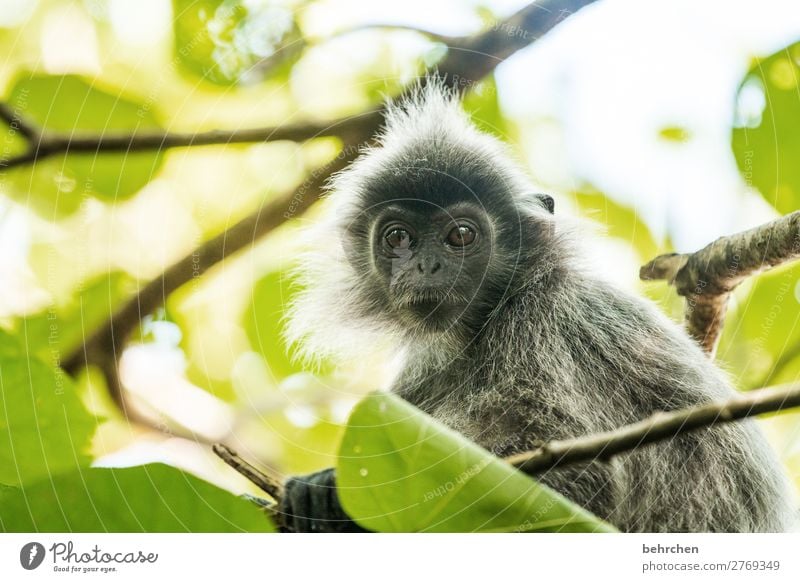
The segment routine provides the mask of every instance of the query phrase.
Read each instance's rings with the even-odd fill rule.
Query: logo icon
[[[41,565],[45,557],[45,549],[43,545],[37,542],[30,542],[23,546],[20,552],[20,562],[23,568],[27,570],[32,570]]]

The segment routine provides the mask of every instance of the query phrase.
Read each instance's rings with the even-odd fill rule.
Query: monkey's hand
[[[303,476],[289,478],[285,484],[284,494],[279,507],[282,520],[282,532],[308,532],[331,533],[368,532],[357,524],[342,510],[337,494],[334,469],[330,468],[322,471]]]

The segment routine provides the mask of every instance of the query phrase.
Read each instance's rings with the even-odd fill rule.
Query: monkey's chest
[[[476,373],[470,380],[448,374],[430,375],[427,381],[397,390],[400,395],[435,419],[496,455],[504,456],[528,450],[540,442],[574,436],[579,426],[570,410],[560,408],[543,396],[533,387],[499,383],[489,384],[487,379]]]

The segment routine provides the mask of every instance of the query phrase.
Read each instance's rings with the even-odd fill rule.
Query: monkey
[[[288,336],[308,357],[361,356],[376,345],[394,348],[403,362],[390,390],[433,417],[499,457],[534,449],[543,442],[580,437],[612,430],[654,414],[731,398],[737,393],[726,376],[682,329],[651,302],[598,277],[586,266],[575,224],[557,214],[552,196],[539,193],[503,141],[479,130],[460,106],[458,94],[431,78],[409,96],[388,105],[385,124],[376,141],[330,182],[325,217],[309,232],[309,252],[301,259],[298,274],[301,290],[288,315]],[[796,511],[789,481],[761,430],[752,419],[699,429],[604,460],[558,467],[536,477],[541,482],[624,532],[778,532],[793,527]],[[280,507],[286,531],[365,531],[342,511],[336,492],[335,470],[288,479]]]

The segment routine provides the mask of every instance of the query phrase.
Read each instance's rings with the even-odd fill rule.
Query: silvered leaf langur
[[[571,438],[611,430],[654,414],[735,396],[729,381],[679,326],[660,313],[652,304],[590,274],[569,221],[559,217],[550,196],[538,194],[501,142],[477,130],[460,108],[456,97],[437,82],[429,82],[411,97],[389,107],[386,125],[376,144],[331,182],[327,216],[314,227],[311,247],[299,270],[304,290],[290,312],[290,337],[312,355],[363,354],[373,345],[390,343],[402,353],[403,367],[393,385],[393,392],[500,457],[531,449],[543,441]],[[738,532],[786,530],[796,515],[782,468],[755,421],[747,420],[690,432],[616,457],[551,470],[537,477],[545,484],[624,531],[691,531]],[[291,531],[358,531],[338,504],[333,469],[312,475],[288,480],[282,507]]]

